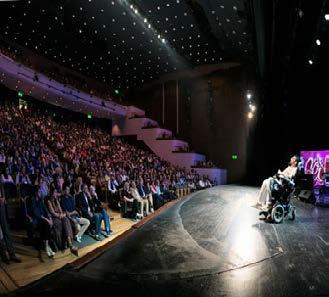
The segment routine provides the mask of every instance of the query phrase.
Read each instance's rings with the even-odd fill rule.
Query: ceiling
[[[251,32],[248,19],[248,0],[120,0],[22,0],[20,1],[0,2],[0,37],[14,42],[52,60],[100,81],[122,91],[157,79],[163,75],[206,64],[215,64],[240,60],[254,55]]]

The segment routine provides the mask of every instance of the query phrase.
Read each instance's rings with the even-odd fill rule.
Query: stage
[[[279,225],[264,222],[258,218],[258,211],[254,206],[258,192],[256,188],[237,186],[220,186],[195,193],[178,202],[132,233],[115,244],[96,259],[80,267],[69,265],[53,274],[17,292],[14,296],[60,296],[69,293],[73,296],[100,296],[104,295],[129,296],[189,296],[253,296],[329,296],[329,208],[317,207],[297,201],[292,201],[296,206],[296,221],[291,221],[287,219]]]

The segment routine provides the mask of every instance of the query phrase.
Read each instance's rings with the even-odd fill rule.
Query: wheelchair
[[[288,178],[281,174],[276,174],[271,181],[270,190],[271,188],[271,200],[268,206],[268,210],[259,212],[259,215],[264,215],[267,219],[272,221],[278,224],[282,223],[283,219],[287,217],[291,219],[291,220],[295,220],[296,212],[296,208],[290,202],[294,195],[295,185],[294,181]]]

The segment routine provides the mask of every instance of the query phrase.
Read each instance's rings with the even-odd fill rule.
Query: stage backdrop
[[[302,157],[304,161],[304,165],[305,173],[308,174],[313,174],[314,186],[322,186],[324,182],[322,177],[323,173],[328,172],[329,172],[329,150],[324,150],[322,151],[301,151],[301,157]]]

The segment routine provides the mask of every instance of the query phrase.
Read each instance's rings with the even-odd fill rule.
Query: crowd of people
[[[50,258],[58,251],[69,248],[73,254],[78,255],[77,242],[81,242],[84,234],[88,234],[98,240],[110,236],[112,232],[108,207],[121,210],[122,216],[138,220],[148,215],[168,201],[176,199],[176,190],[184,187],[193,191],[212,186],[212,182],[206,177],[201,177],[195,172],[176,167],[161,159],[150,151],[143,150],[127,143],[120,138],[112,137],[108,131],[93,127],[86,122],[81,121],[73,122],[62,116],[54,117],[52,112],[35,108],[22,109],[12,104],[0,105],[0,168],[3,193],[1,197],[20,197],[22,205],[22,217],[17,219],[24,222],[29,237],[33,239],[37,235]],[[16,259],[7,229],[1,222],[0,252],[2,258],[6,263],[11,259]],[[2,205],[6,204],[3,198]]]

